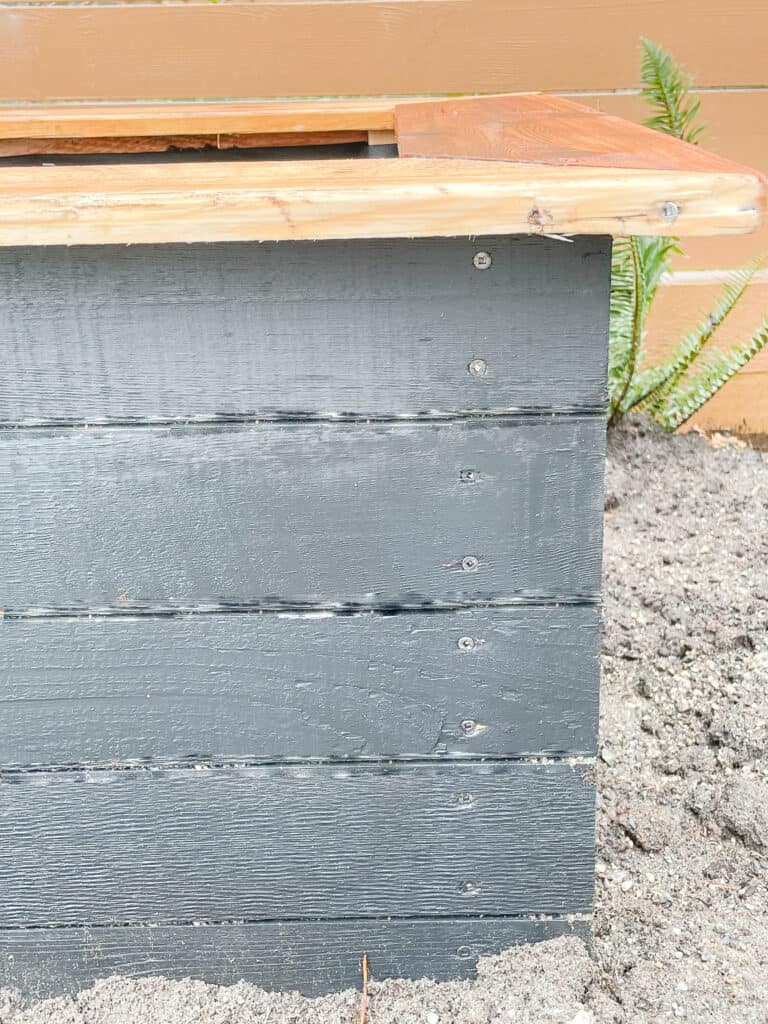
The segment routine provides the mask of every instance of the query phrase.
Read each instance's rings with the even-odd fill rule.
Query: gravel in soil
[[[610,437],[606,494],[605,619],[600,757],[598,763],[598,845],[595,934],[591,952],[576,939],[560,939],[481,960],[477,981],[447,983],[390,981],[371,984],[368,1024],[655,1024],[680,1020],[711,1024],[767,1024],[768,1010],[768,455],[726,443],[715,449],[698,436],[668,437],[641,420],[621,425]],[[244,983],[224,988],[197,981],[108,979],[77,995],[27,1006],[11,991],[0,992],[0,1024],[351,1024],[359,1019],[359,993],[348,992],[309,1001],[295,994],[271,994]]]

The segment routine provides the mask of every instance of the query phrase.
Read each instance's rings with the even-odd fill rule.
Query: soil
[[[768,456],[722,437],[716,446],[695,435],[668,437],[640,420],[623,424],[610,438],[606,496],[605,627],[601,745],[598,766],[598,846],[595,935],[591,952],[576,939],[561,939],[482,960],[477,981],[448,983],[390,981],[371,985],[367,1024],[658,1024],[680,1020],[708,1024],[766,1024],[768,1018]],[[311,1001],[294,994],[270,994],[245,983],[222,988],[194,981],[107,979],[79,995],[25,1007],[13,992],[0,992],[0,1024],[351,1024],[359,1020],[360,993],[348,992]]]

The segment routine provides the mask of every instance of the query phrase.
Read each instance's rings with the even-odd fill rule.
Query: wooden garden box
[[[3,306],[3,370],[0,385],[0,673],[0,981],[39,995],[71,989],[110,973],[185,975],[317,992],[357,983],[364,952],[375,976],[455,977],[472,972],[478,955],[561,934],[588,935],[593,884],[594,780],[599,673],[602,500],[611,235],[740,233],[756,225],[762,181],[748,169],[563,100],[528,95],[426,102],[223,105],[220,117],[245,146],[297,145],[248,159],[51,157],[51,152],[97,150],[104,114],[37,123],[48,157],[0,168],[0,300]],[[217,128],[178,107],[155,112],[152,148]],[[110,149],[140,149],[127,107]]]

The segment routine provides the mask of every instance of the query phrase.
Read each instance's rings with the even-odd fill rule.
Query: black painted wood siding
[[[373,756],[590,754],[594,750],[597,694],[593,683],[598,653],[598,611],[593,605],[523,606],[398,614],[205,614],[165,617],[96,616],[7,620],[1,627],[3,688],[0,764],[22,766],[141,761],[174,762],[197,758],[260,759]]]
[[[15,895],[0,908],[0,926],[140,924],[150,921],[318,919],[529,913],[531,905],[546,914],[585,911],[592,893],[593,792],[578,766],[519,764],[514,772],[496,764],[436,764],[383,767],[378,764],[331,765],[49,773],[18,778],[2,787],[4,813],[0,823],[0,842],[13,842],[14,856],[0,864],[0,890]]]
[[[465,976],[482,953],[558,934],[587,933],[592,886],[594,795],[590,777],[596,739],[609,240],[499,237],[481,239],[25,249],[0,252],[0,305],[5,341],[0,401],[0,838],[0,982],[46,996],[116,972],[238,980],[317,993],[356,982],[361,954],[369,953],[374,976]],[[491,256],[487,270],[474,267],[477,251]]]
[[[150,978],[161,970],[164,976],[180,979],[192,977],[216,984],[235,984],[244,977],[257,979],[266,989],[301,990],[311,996],[360,986],[362,956],[366,953],[379,978],[422,977],[426,968],[431,977],[448,978],[472,977],[478,957],[527,942],[541,941],[565,935],[588,939],[589,927],[582,914],[544,918],[513,917],[499,918],[442,918],[439,922],[423,918],[322,921],[236,922],[221,924],[131,926],[96,928],[17,929],[5,932],[1,941],[7,977],[22,979],[27,994],[43,998],[92,985],[93,979],[121,975]]]
[[[569,246],[555,240],[501,236],[474,241],[437,239],[168,246],[119,246],[0,250],[0,315],[3,321],[3,374],[0,383],[0,422],[134,420],[291,414],[323,416],[347,412],[379,416],[453,414],[460,411],[602,406],[605,386],[605,312],[608,296],[605,239],[577,238]],[[489,271],[475,271],[472,260],[480,245],[494,260]],[[477,358],[486,364],[473,374],[467,368]]]
[[[94,609],[116,605],[169,606],[344,603],[394,606],[435,601],[503,600],[521,596],[596,596],[600,587],[602,511],[602,419],[563,416],[553,419],[407,424],[271,423],[243,426],[39,430],[8,433],[0,450],[0,563],[3,567],[3,599],[6,610],[43,607]]]

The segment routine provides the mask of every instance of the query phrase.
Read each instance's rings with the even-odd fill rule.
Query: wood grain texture
[[[513,946],[567,935],[589,940],[586,921],[561,918],[538,920],[507,918],[476,919],[463,917],[426,920],[269,922],[195,927],[169,925],[153,927],[25,929],[0,931],[0,987],[15,987],[29,997],[40,999],[79,991],[112,974],[137,978],[160,975],[177,980],[193,977],[212,984],[231,985],[244,980],[270,990],[299,990],[310,997],[359,986],[361,957],[367,952],[374,979],[427,977],[442,980],[475,976],[478,957],[492,955]]]
[[[753,173],[756,178],[763,178],[757,172],[701,148],[568,99],[540,94],[512,94],[495,96],[449,99],[399,104],[395,109],[395,130],[400,156],[489,160],[550,165],[721,173]]]
[[[0,140],[47,139],[96,139],[133,137],[214,136],[221,134],[241,134],[343,132],[393,131],[395,99],[383,97],[341,100],[239,101],[111,104],[102,102],[94,103],[13,105],[0,108]]]
[[[562,0],[546,5],[524,5],[518,0],[384,0],[354,3],[330,1],[237,3],[124,3],[81,6],[69,3],[4,4],[0,11],[0,100],[117,99],[387,95],[515,91],[536,88],[555,91],[630,88],[638,83],[638,40],[643,36],[662,42],[691,73],[699,86],[764,84],[768,29],[763,0],[739,0],[738,6],[725,6],[718,0],[681,0],[673,6],[650,0],[591,3],[586,0]]]
[[[237,427],[112,428],[6,431],[0,439],[0,607],[17,610],[35,607],[181,606],[264,601],[381,603],[596,594],[600,587],[604,421],[602,417],[534,418],[528,420],[431,422],[382,424],[266,423]]]
[[[371,415],[465,412],[560,406],[600,406],[604,400],[610,239],[582,237],[571,245],[549,239],[493,236],[485,238],[140,247],[97,247],[0,250],[0,303],[4,324],[4,370],[0,384],[0,422],[206,417],[292,412],[319,415],[344,412]],[[494,262],[488,271],[475,270],[472,257],[480,250],[490,253]],[[488,364],[483,375],[469,373],[469,363],[480,356]]]
[[[230,615],[153,618],[7,620],[0,625],[0,764],[12,765],[122,762],[137,759],[158,760],[368,756],[448,754],[594,754],[598,692],[599,611],[587,606],[467,610],[434,614],[328,616]]]
[[[489,234],[584,234],[701,236],[750,232],[758,225],[764,189],[754,173],[559,167],[481,160],[412,158],[363,160],[176,162],[171,173],[158,154],[156,162],[93,166],[0,167],[0,245],[4,246],[344,238],[470,236]],[[663,216],[669,202],[676,205],[680,214],[673,219]]]
[[[768,87],[751,90],[730,90],[700,93],[701,116],[707,126],[701,140],[706,148],[768,174]],[[684,253],[673,257],[673,269],[681,271],[736,268],[761,255],[768,253],[768,218],[764,217],[757,230],[747,235],[716,239],[688,239],[683,246]],[[638,95],[600,95],[578,97],[581,101],[616,116],[639,122],[648,117],[648,107]],[[765,15],[768,22],[768,10]]]
[[[5,895],[0,912],[0,927],[203,921],[496,915],[579,912],[589,909],[592,896],[594,792],[578,766],[521,762],[340,765],[42,773],[1,776],[0,888]]]

